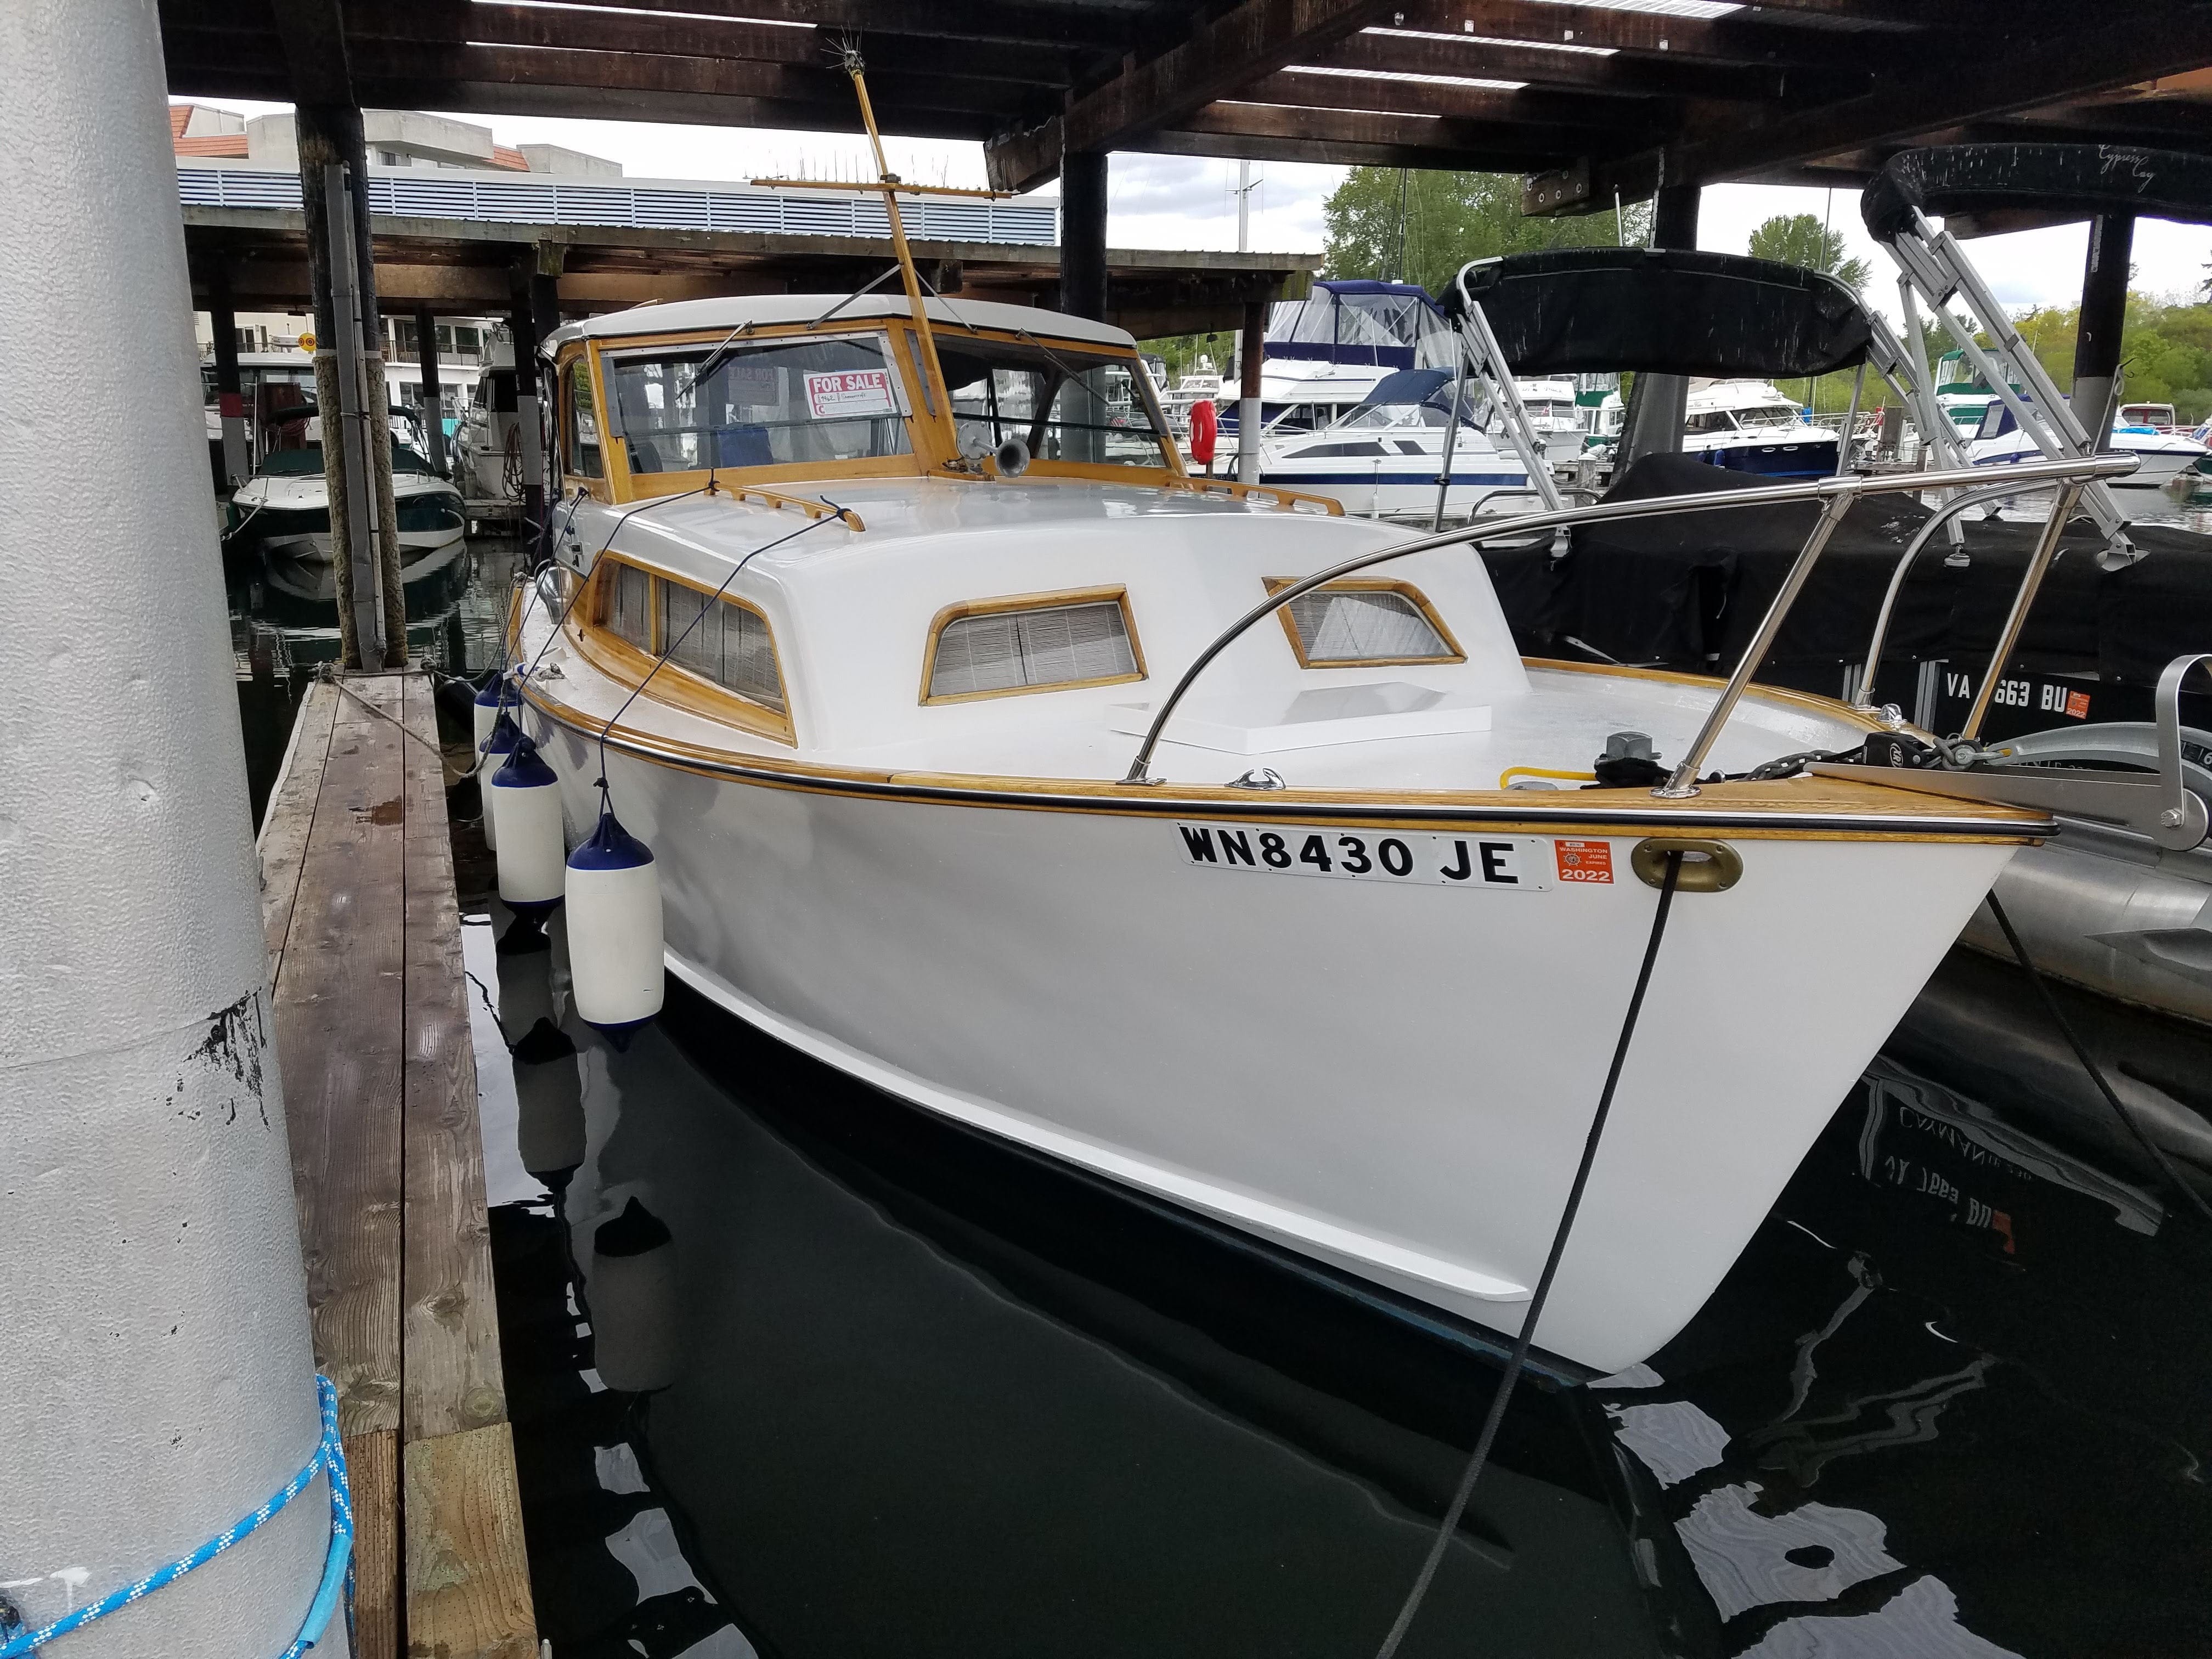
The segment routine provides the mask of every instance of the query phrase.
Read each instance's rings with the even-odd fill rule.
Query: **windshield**
[[[1785,404],[1748,407],[1737,412],[1739,425],[1747,427],[1785,426],[1799,423],[1799,412],[1796,407]]]
[[[1139,392],[1129,358],[1106,356],[1064,345],[1021,344],[962,338],[938,334],[939,354],[951,400],[957,441],[963,455],[993,451],[1008,437],[1019,437],[1037,460],[1159,467],[1167,464],[1150,403]]]
[[[633,472],[646,473],[852,460],[908,453],[898,376],[882,335],[840,336],[727,347],[709,343],[610,356],[607,365]]]

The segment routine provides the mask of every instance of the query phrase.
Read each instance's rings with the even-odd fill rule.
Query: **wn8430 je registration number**
[[[1179,823],[1176,825],[1187,862],[1198,867],[1322,877],[1389,884],[1419,884],[1514,891],[1541,891],[1550,888],[1551,843],[1542,839],[1522,836],[1485,836],[1393,831],[1381,833],[1244,824]]]

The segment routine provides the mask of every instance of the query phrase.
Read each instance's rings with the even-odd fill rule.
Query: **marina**
[[[15,1322],[0,1364],[0,1659],[609,1659],[1092,1654],[2183,1656],[2212,1647],[2203,1284],[2212,1243],[2212,304],[2162,287],[2212,227],[2212,27],[2187,0],[1986,19],[1948,6],[1524,0],[1393,9],[1357,0],[775,4],[739,17],[635,7],[30,4],[0,19],[0,343],[11,347],[0,517],[29,553],[1,629],[3,1231]],[[54,488],[47,427],[95,406],[122,466]],[[2073,226],[2080,289],[2026,264]]]

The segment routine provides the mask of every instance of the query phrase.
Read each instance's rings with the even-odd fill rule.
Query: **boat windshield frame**
[[[564,342],[550,362],[551,394],[561,400],[554,423],[556,439],[565,439],[574,366],[585,361],[595,409],[609,412],[599,438],[599,475],[579,471],[565,441],[555,459],[567,494],[581,490],[608,505],[704,489],[711,478],[736,485],[831,484],[854,478],[982,477],[997,476],[994,459],[961,452],[953,420],[923,372],[915,328],[910,318],[894,315],[834,319],[828,322],[588,336]],[[793,341],[854,338],[869,336],[884,342],[905,441],[899,452],[843,459],[647,470],[635,469],[626,417],[608,396],[615,366],[630,356],[757,349]],[[1039,316],[1040,332],[969,325],[933,312],[930,321],[941,352],[957,356],[973,343],[1091,364],[1106,362],[1127,369],[1130,403],[1150,423],[1161,454],[1158,465],[1120,461],[1079,461],[1033,454],[1027,476],[1109,481],[1157,487],[1188,477],[1148,374],[1134,346],[1054,338],[1048,315]]]

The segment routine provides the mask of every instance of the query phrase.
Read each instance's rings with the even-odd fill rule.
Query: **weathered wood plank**
[[[404,765],[399,728],[362,704],[398,709],[399,690],[394,677],[349,681],[354,696],[340,696],[273,1001],[318,1361],[339,1386],[342,1428],[349,1434],[398,1427],[400,1399],[401,1103],[404,1063]]]
[[[319,682],[311,686],[297,714],[283,771],[266,807],[258,842],[261,868],[265,940],[270,958],[270,975],[272,985],[280,974],[283,950],[291,919],[330,745],[339,695],[336,686]]]
[[[387,1429],[343,1438],[355,1522],[354,1659],[397,1659],[399,1652],[398,1455],[397,1433]]]
[[[430,1659],[537,1659],[538,1646],[524,1544],[510,1428],[501,1424],[412,1443],[404,1449],[408,1652]]]
[[[435,712],[428,678],[415,677],[407,685],[406,905],[405,1227],[403,1430],[410,1443],[506,1421],[471,1032]]]

